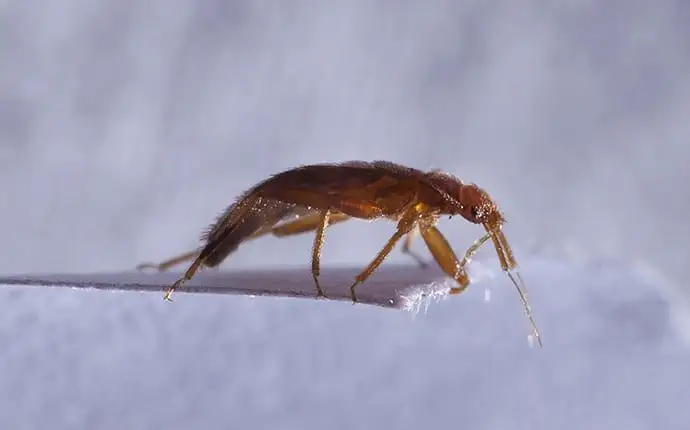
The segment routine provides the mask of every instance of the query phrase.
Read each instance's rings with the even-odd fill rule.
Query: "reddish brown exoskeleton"
[[[437,170],[426,172],[386,161],[337,163],[302,166],[273,175],[242,194],[217,220],[204,235],[202,247],[157,265],[145,264],[138,267],[154,266],[162,270],[188,260],[194,260],[182,277],[166,290],[165,300],[171,300],[172,293],[203,267],[216,267],[245,241],[268,234],[283,236],[311,231],[316,231],[312,254],[312,271],[317,297],[325,296],[319,284],[320,256],[328,226],[352,218],[369,220],[387,218],[398,222],[396,231],[367,267],[357,275],[349,290],[354,304],[357,300],[355,291],[378,267],[401,239],[407,235],[403,250],[410,253],[409,246],[415,234],[420,234],[434,258],[444,272],[455,280],[458,286],[451,288],[450,293],[457,294],[465,290],[470,282],[464,267],[475,252],[488,240],[493,242],[501,266],[518,290],[537,341],[541,346],[540,336],[533,318],[512,251],[502,231],[505,219],[486,191],[474,184],[465,184],[453,176]],[[445,238],[435,225],[440,216],[460,215],[469,222],[482,225],[487,233],[472,244],[462,260],[458,259]],[[284,222],[297,216],[296,220]]]

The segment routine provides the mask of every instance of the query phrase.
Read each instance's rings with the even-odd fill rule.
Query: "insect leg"
[[[317,212],[302,216],[296,220],[284,223],[271,229],[263,234],[271,234],[278,237],[283,237],[307,232],[315,230],[319,228],[322,222],[323,216],[323,211]],[[340,212],[330,212],[329,215],[328,224],[331,225],[348,220],[350,217]]]
[[[248,238],[247,241],[271,234],[275,236],[280,237],[307,232],[317,229],[321,221],[322,213],[311,213],[293,221],[287,222],[277,226],[268,226],[259,230]],[[146,262],[136,266],[136,270],[154,269],[158,271],[165,271],[173,267],[186,262],[191,261],[199,255],[200,249],[196,249],[170,258],[159,263]],[[350,219],[350,217],[341,213],[334,213],[330,215],[329,223],[330,225]]]
[[[316,234],[314,240],[312,254],[312,274],[316,287],[317,292],[316,297],[326,297],[321,288],[318,279],[320,272],[320,256],[325,238],[325,231],[329,223],[329,219],[331,214],[329,210],[325,210],[320,213],[320,221],[316,231]]]
[[[481,246],[490,239],[491,235],[487,233],[478,239],[474,241],[472,245],[468,248],[463,259],[460,264],[463,267],[470,262],[471,259]]]
[[[398,228],[372,261],[361,273],[357,275],[355,281],[350,288],[350,292],[353,303],[357,303],[355,292],[355,288],[366,280],[378,267],[390,253],[398,241],[415,227],[415,223],[410,221],[409,219],[403,218],[398,225]]]
[[[424,261],[421,256],[420,256],[411,249],[412,242],[419,231],[418,229],[414,229],[408,233],[402,247],[402,252],[410,256],[418,263],[421,268],[427,268],[428,266],[427,262]]]
[[[159,263],[152,263],[148,262],[140,264],[136,267],[137,270],[152,269],[159,271],[164,271],[172,267],[188,261],[191,261],[198,256],[200,251],[201,250],[197,249],[181,254]]]
[[[181,287],[183,283],[191,279],[196,273],[202,265],[203,261],[198,255],[197,257],[187,270],[185,272],[183,277],[174,282],[166,291],[164,296],[164,300],[168,301],[172,301],[172,295],[174,291]]]
[[[458,294],[465,290],[469,284],[470,280],[464,268],[464,259],[462,264],[458,259],[451,247],[441,232],[434,226],[429,226],[421,229],[421,234],[428,248],[435,260],[446,274],[454,279],[460,287],[451,288],[450,294]]]

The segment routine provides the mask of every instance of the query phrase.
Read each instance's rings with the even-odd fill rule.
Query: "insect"
[[[414,236],[419,234],[437,263],[446,274],[454,279],[458,286],[450,288],[450,294],[460,294],[471,284],[464,266],[486,241],[493,242],[501,267],[517,289],[537,342],[541,346],[540,337],[512,251],[502,230],[505,218],[487,192],[475,184],[466,184],[454,176],[439,170],[424,171],[386,161],[351,161],[341,163],[304,165],[275,174],[241,194],[202,235],[202,247],[156,265],[142,264],[139,268],[156,267],[162,270],[185,261],[193,260],[183,276],[167,289],[164,299],[170,300],[174,292],[204,267],[216,267],[244,242],[270,234],[282,236],[315,231],[311,260],[311,270],[316,289],[316,297],[326,297],[319,283],[321,251],[325,241],[325,234],[328,226],[354,218],[368,220],[384,218],[397,222],[396,230],[372,260],[355,278],[350,288],[352,302],[357,303],[356,288],[370,277],[402,238],[407,237],[402,250],[411,255],[423,266],[422,260],[410,251],[410,244]],[[436,226],[440,217],[459,215],[471,223],[482,225],[487,232],[469,247],[463,259],[459,260],[446,239]]]

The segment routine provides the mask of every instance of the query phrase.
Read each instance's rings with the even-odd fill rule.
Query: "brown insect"
[[[353,218],[369,220],[387,218],[398,222],[395,232],[366,268],[358,274],[350,288],[351,299],[356,302],[356,287],[367,279],[378,267],[402,238],[407,236],[402,250],[411,255],[423,266],[423,261],[409,249],[415,235],[420,234],[435,260],[446,274],[454,279],[459,286],[450,289],[450,294],[459,294],[471,283],[464,267],[481,246],[490,239],[493,243],[501,266],[517,289],[530,322],[536,341],[541,345],[540,335],[534,321],[512,251],[502,231],[505,220],[497,206],[486,192],[475,184],[465,184],[454,176],[437,170],[427,172],[385,161],[351,161],[342,163],[309,165],[294,168],[274,175],[256,185],[241,195],[203,235],[203,244],[199,249],[180,255],[157,265],[143,264],[138,268],[153,267],[163,270],[188,260],[194,260],[182,277],[169,287],[164,298],[171,301],[172,294],[203,267],[216,267],[244,242],[269,234],[284,236],[312,231],[316,232],[313,245],[311,270],[316,288],[316,297],[326,297],[319,283],[320,259],[327,226]],[[482,225],[487,232],[472,244],[462,260],[458,259],[446,239],[435,225],[440,217],[460,215],[469,222]]]

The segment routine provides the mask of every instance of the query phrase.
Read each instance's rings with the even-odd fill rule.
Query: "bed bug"
[[[352,302],[357,303],[356,290],[381,264],[400,240],[406,237],[403,250],[424,264],[409,248],[414,235],[420,235],[440,268],[458,284],[450,289],[450,294],[459,294],[471,284],[465,266],[476,251],[489,240],[493,243],[501,267],[517,289],[530,322],[535,339],[541,345],[540,337],[512,251],[502,230],[505,218],[487,192],[475,184],[466,184],[454,176],[436,169],[425,171],[386,161],[348,161],[350,162],[304,165],[275,174],[244,192],[218,218],[203,235],[201,247],[157,265],[145,264],[138,268],[154,266],[162,270],[188,260],[193,260],[183,276],[168,288],[164,298],[171,301],[172,294],[203,267],[216,267],[245,241],[270,234],[282,236],[314,231],[315,235],[312,250],[311,269],[316,289],[316,297],[326,297],[319,283],[320,257],[327,227],[352,218],[370,220],[385,218],[397,223],[396,230],[367,266],[356,276],[350,288]],[[458,259],[445,237],[436,226],[440,217],[459,215],[470,223],[482,225],[486,232],[469,247],[462,260]]]

